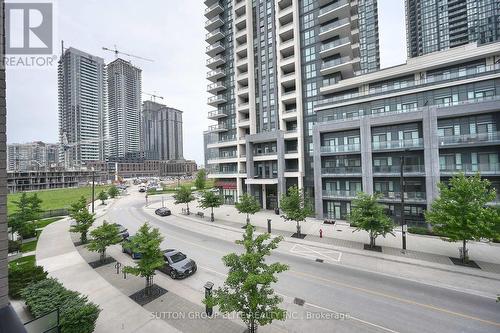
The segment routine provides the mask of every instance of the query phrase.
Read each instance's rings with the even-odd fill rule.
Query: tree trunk
[[[467,240],[463,240],[462,249],[462,261],[463,263],[467,263],[469,260],[467,252]]]
[[[214,222],[214,218],[213,207],[211,209],[211,222]]]
[[[105,251],[104,249],[101,253],[100,259],[102,263],[104,263],[106,258]]]
[[[190,215],[189,204],[190,203],[186,203],[187,207],[187,215]]]
[[[246,223],[248,226],[250,223],[249,215],[247,212]]]
[[[82,232],[81,236],[81,240],[82,244],[85,244],[87,241],[87,236],[86,232]]]
[[[370,232],[370,248],[376,247],[375,246],[375,237],[374,237],[372,232]]]
[[[299,221],[296,221],[296,223],[297,235],[300,236],[301,234],[301,230]]]
[[[248,328],[248,332],[251,333],[256,333],[257,331],[257,326],[255,322],[255,319],[251,318],[247,326]]]

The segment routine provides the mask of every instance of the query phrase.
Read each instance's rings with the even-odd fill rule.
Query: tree
[[[350,215],[350,220],[357,228],[352,232],[363,230],[368,232],[370,237],[370,248],[374,248],[376,238],[380,235],[384,237],[389,233],[392,234],[393,226],[394,226],[391,218],[386,215],[384,206],[377,202],[380,196],[379,194],[371,195],[361,192],[360,192],[352,202],[351,214]]]
[[[29,197],[26,193],[23,193],[18,201],[14,201],[14,203],[17,207],[16,212],[10,216],[8,223],[11,228],[12,239],[15,232],[19,233],[22,236],[33,236],[35,233],[35,229],[36,227],[33,221],[39,220],[42,211],[41,206],[42,200],[38,197],[36,193]]]
[[[278,281],[276,274],[286,271],[288,266],[277,262],[269,265],[265,261],[265,257],[270,256],[272,250],[276,249],[282,237],[277,237],[269,241],[270,235],[265,233],[254,238],[254,227],[248,224],[242,240],[237,240],[236,244],[242,245],[245,251],[241,254],[231,253],[222,258],[225,266],[229,267],[229,273],[223,287],[214,290],[213,295],[204,299],[204,303],[210,306],[219,306],[219,310],[226,314],[234,312],[238,313],[246,324],[249,332],[254,333],[257,329],[257,325],[263,326],[270,323],[274,320],[284,320],[286,311],[278,307],[283,299],[276,294],[270,285]]]
[[[211,208],[211,222],[214,222],[214,214],[213,209],[221,206],[223,202],[222,203],[222,198],[217,194],[211,191],[204,191],[200,200],[200,207],[204,209]]]
[[[450,179],[449,184],[443,183],[438,184],[440,195],[432,204],[430,210],[426,211],[425,216],[427,221],[432,225],[435,232],[446,235],[443,239],[450,242],[462,241],[461,253],[460,257],[464,263],[468,262],[467,242],[471,240],[479,240],[483,238],[494,238],[496,225],[499,218],[499,211],[487,204],[495,199],[496,194],[489,181],[481,178],[479,174],[471,177],[467,177],[462,173]]]
[[[90,232],[91,239],[87,247],[91,251],[100,253],[100,258],[101,262],[105,262],[106,256],[106,248],[111,245],[118,244],[123,238],[119,235],[119,230],[116,224],[108,224],[105,220],[102,225],[96,228]]]
[[[199,169],[197,173],[194,184],[198,190],[202,190],[205,189],[206,183],[206,173],[205,169]]]
[[[173,202],[177,205],[178,204],[184,204],[185,202],[187,209],[187,215],[191,214],[190,213],[189,208],[189,203],[195,199],[192,193],[191,189],[186,186],[181,186],[176,192],[174,195],[175,202]]]
[[[153,278],[157,269],[164,265],[163,253],[160,248],[160,245],[164,238],[161,235],[158,228],[151,228],[149,224],[146,221],[140,228],[136,234],[130,241],[131,248],[134,253],[140,253],[141,257],[135,267],[129,266],[124,267],[124,272],[143,277],[146,279],[145,295],[150,295],[151,286],[153,285]]]
[[[103,190],[100,192],[99,193],[97,197],[100,201],[101,199],[101,204],[104,205],[105,205],[105,200],[109,199],[108,198],[108,197],[107,193]]]
[[[300,238],[301,232],[300,222],[305,221],[307,217],[313,214],[314,212],[308,198],[301,189],[294,185],[288,189],[288,193],[282,195],[280,202],[280,208],[283,212],[282,218],[283,218],[287,221],[296,221],[297,235]]]
[[[235,206],[239,213],[247,214],[246,215],[246,221],[247,225],[250,224],[250,220],[249,216],[250,214],[252,215],[260,211],[261,207],[259,201],[253,196],[246,193],[241,196],[240,195],[239,201],[235,203]]]
[[[84,244],[87,242],[87,234],[89,229],[92,225],[95,219],[94,214],[90,213],[88,209],[85,197],[82,196],[78,201],[72,204],[69,210],[71,216],[75,222],[70,228],[70,232],[80,233],[81,242]]]
[[[116,186],[115,185],[111,186],[108,190],[108,194],[110,198],[114,198],[118,196],[120,192]]]

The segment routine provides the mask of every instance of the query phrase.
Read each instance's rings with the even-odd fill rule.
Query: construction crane
[[[151,96],[151,101],[156,102],[156,98],[158,98],[162,100],[164,99],[164,97],[154,94],[146,92],[141,92],[146,95]]]
[[[63,132],[62,138],[62,142],[59,144],[62,146],[64,154],[64,163],[65,169],[69,170],[72,166],[69,164],[70,160],[70,150],[74,147],[79,146],[83,144],[90,144],[94,143],[107,142],[113,139],[113,137],[108,137],[100,139],[82,140],[74,142],[69,142],[67,137],[67,133]]]
[[[114,49],[111,49],[106,47],[102,47],[103,50],[112,52],[114,53],[116,58],[118,58],[118,55],[121,54],[125,56],[131,57],[143,60],[145,61],[154,62],[154,60],[138,56],[134,55],[119,51],[116,46],[117,45],[114,45]]]

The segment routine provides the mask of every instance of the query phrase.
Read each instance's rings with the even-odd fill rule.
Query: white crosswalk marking
[[[317,248],[313,248],[305,245],[295,244],[290,251],[292,253],[305,256],[322,259],[326,259],[327,261],[331,261],[340,262],[342,256],[341,252],[334,250],[325,249]]]

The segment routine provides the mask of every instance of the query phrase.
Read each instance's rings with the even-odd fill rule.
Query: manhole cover
[[[305,304],[305,300],[298,298],[294,298],[294,304],[296,304],[300,306],[303,306]]]

